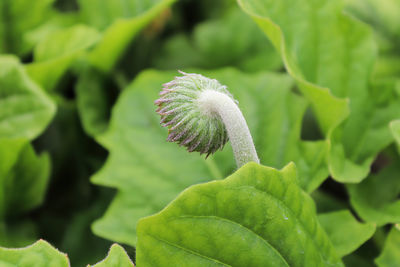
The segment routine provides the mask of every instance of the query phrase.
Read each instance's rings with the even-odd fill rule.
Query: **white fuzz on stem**
[[[240,167],[248,162],[253,161],[259,163],[259,159],[257,155],[253,140],[246,122],[239,108],[232,99],[232,98],[223,93],[212,90],[206,90],[201,92],[198,101],[199,106],[203,113],[209,116],[217,116],[223,121],[233,150],[237,166]]]

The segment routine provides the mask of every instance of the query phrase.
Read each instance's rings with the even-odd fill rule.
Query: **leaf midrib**
[[[230,265],[228,265],[217,260],[198,253],[198,252],[185,248],[173,243],[161,238],[155,236],[151,234],[147,233],[148,236],[161,242],[166,243],[166,244],[175,248],[180,249],[193,255],[206,259],[206,260],[220,264],[224,266],[233,267]]]

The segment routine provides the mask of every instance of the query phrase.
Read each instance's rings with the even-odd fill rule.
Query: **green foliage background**
[[[96,266],[156,266],[375,266],[400,266],[400,79],[400,0],[238,0],[120,0],[0,0],[0,266],[69,266],[82,266],[99,262]],[[162,85],[178,75],[177,70],[199,73],[218,80],[227,87],[237,100],[252,133],[262,166],[251,163],[236,171],[230,145],[206,159],[165,141],[168,132],[160,126],[154,104]]]

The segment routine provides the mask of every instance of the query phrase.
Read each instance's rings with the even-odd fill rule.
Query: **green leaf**
[[[3,159],[0,168],[0,218],[12,215],[14,216],[30,210],[40,205],[43,201],[47,187],[48,182],[50,175],[50,160],[48,154],[36,155],[32,147],[27,140],[19,139],[0,139],[0,158]]]
[[[67,255],[60,252],[44,240],[40,240],[32,245],[24,248],[16,249],[8,248],[4,248],[0,247],[0,265],[6,267],[53,267],[51,266],[64,267],[62,266],[68,267],[69,263]]]
[[[77,102],[77,106],[83,127],[86,133],[92,136],[95,136],[102,133],[107,129],[109,117],[110,117],[109,111],[111,108],[112,104],[109,96],[113,86],[110,83],[109,79],[102,73],[93,68],[87,67],[82,71],[76,86]]]
[[[190,37],[185,34],[179,33],[181,34],[176,34],[166,40],[163,45],[155,56],[153,62],[154,66],[158,69],[182,69],[196,66],[197,67],[203,66],[207,66],[208,62],[193,45]]]
[[[342,257],[352,252],[362,245],[366,241],[371,238],[375,231],[376,227],[373,223],[361,223],[357,221],[351,213],[347,209],[338,211],[320,214],[318,215],[318,219],[324,229],[328,235],[334,246],[336,250],[338,256]]]
[[[375,39],[379,48],[379,57],[374,67],[373,74],[375,78],[389,77],[394,78],[398,77],[400,73],[400,56],[398,48],[400,41],[400,23],[397,18],[400,11],[400,2],[397,0],[346,0],[347,11],[369,25],[374,29]]]
[[[349,113],[347,101],[333,96],[328,88],[332,86],[340,88],[344,91],[340,77],[347,73],[343,68],[341,61],[345,60],[342,50],[345,44],[340,40],[344,38],[338,31],[335,36],[339,41],[322,46],[317,50],[315,41],[324,38],[327,34],[332,39],[331,32],[337,28],[336,14],[332,14],[331,10],[341,3],[336,1],[327,7],[327,1],[321,1],[316,5],[312,5],[309,0],[282,1],[238,0],[239,4],[246,13],[251,16],[269,38],[281,56],[288,72],[297,82],[300,90],[310,101],[323,131],[326,134],[333,129],[347,117]],[[302,16],[294,16],[286,10],[287,6],[291,6],[290,10]],[[318,20],[324,20],[319,29],[310,30],[316,28]],[[330,64],[322,65],[321,63],[329,60]],[[329,52],[332,48],[337,54]],[[325,27],[332,30],[325,31]]]
[[[32,45],[24,39],[24,34],[37,27],[47,19],[52,13],[51,5],[53,4],[54,0],[37,0],[33,1],[29,0],[2,0],[0,3],[0,54],[9,53],[14,53],[20,55],[26,54],[32,47]]]
[[[278,69],[282,66],[279,56],[274,50],[271,44],[248,17],[238,8],[232,8],[221,17],[214,20],[209,20],[200,24],[194,29],[193,38],[194,45],[202,56],[207,62],[208,68],[215,68],[229,65],[240,67],[238,69],[255,71],[266,70],[274,70]]]
[[[138,226],[137,265],[142,266],[165,266],[171,264],[175,266],[189,265],[196,266],[343,266],[335,254],[333,246],[317,220],[314,203],[311,198],[298,187],[295,166],[290,164],[280,171],[253,163],[249,163],[226,179],[193,186],[183,192],[160,213],[140,220]]]
[[[102,261],[96,264],[90,266],[97,267],[133,267],[134,265],[125,251],[121,246],[117,244],[113,244],[110,249],[106,258]]]
[[[400,226],[398,225],[394,225],[388,235],[383,251],[375,261],[375,262],[378,266],[379,267],[390,267],[399,266],[400,264],[400,253],[399,255],[400,247]]]
[[[48,35],[66,28],[71,27],[75,24],[78,24],[79,20],[77,13],[73,12],[66,12],[68,13],[60,12],[56,12],[53,16],[49,18],[44,22],[37,27],[29,31],[24,34],[24,39],[33,47],[34,47],[45,39],[46,39]]]
[[[57,31],[50,34],[37,45],[34,51],[34,62],[25,66],[30,76],[47,90],[53,89],[59,80],[73,62],[75,60],[86,50],[91,47],[99,41],[100,35],[95,29],[82,25],[75,25],[75,26]]]
[[[160,118],[155,111],[154,102],[158,97],[162,84],[173,79],[176,72],[147,71],[140,74],[132,84],[124,90],[113,110],[109,129],[96,139],[109,150],[110,156],[102,169],[91,178],[95,184],[117,188],[118,194],[104,216],[93,225],[93,231],[98,235],[119,242],[135,245],[136,239],[136,223],[140,218],[158,212],[188,186],[199,183],[221,178],[231,173],[235,168],[233,156],[229,145],[215,155],[205,160],[197,154],[187,152],[176,144],[166,142],[167,130],[159,125]],[[284,74],[262,73],[249,75],[230,69],[208,72],[200,72],[206,76],[218,79],[221,83],[227,85],[230,91],[238,101],[252,134],[262,163],[280,168],[293,160],[299,167],[300,184],[310,192],[327,177],[324,151],[326,142],[300,141],[300,129],[307,104],[303,97],[291,92],[292,80]]]
[[[63,238],[57,247],[61,250],[67,252],[72,266],[87,266],[87,264],[97,262],[104,258],[105,253],[109,250],[112,242],[100,238],[94,235],[91,230],[91,225],[95,219],[102,215],[110,199],[112,194],[111,190],[101,190],[91,194],[89,199],[87,191],[91,190],[87,175],[81,175],[80,181],[75,182],[75,189],[63,194],[77,203],[72,205],[78,206],[80,210],[74,209],[67,209],[74,212],[71,214],[61,214],[53,217],[58,217],[58,220],[62,220],[63,225],[58,227],[65,229],[62,233]],[[48,238],[58,238],[60,233],[54,232],[53,237],[49,236]],[[53,204],[55,209],[60,205]],[[55,221],[52,225],[56,225]]]
[[[390,124],[390,128],[393,136],[398,146],[399,152],[400,150],[400,120],[395,120],[397,121],[392,121]]]
[[[101,29],[107,27],[104,32],[102,39],[96,47],[90,54],[89,59],[92,64],[104,72],[109,72],[114,66],[128,45],[136,35],[162,11],[172,4],[175,0],[152,0],[148,1],[134,0],[129,0],[124,2],[109,0],[100,2],[93,0],[80,0],[79,3],[82,10],[83,17],[92,25],[94,25]]]
[[[32,245],[22,248],[8,248],[0,247],[0,265],[6,267],[64,267],[62,266],[69,267],[70,265],[67,254],[65,254],[56,249],[47,242],[43,240],[39,240]],[[94,265],[87,265],[88,267],[92,266],[95,267],[133,267],[134,265],[122,247],[117,244],[113,244],[110,249],[106,258],[102,261]]]
[[[296,81],[302,94],[310,101],[321,128],[329,142],[328,159],[329,169],[333,178],[341,182],[359,182],[367,176],[371,164],[378,152],[392,142],[387,125],[392,119],[400,117],[399,98],[388,97],[383,105],[377,105],[369,94],[368,84],[370,71],[375,59],[376,49],[370,29],[365,25],[343,13],[343,5],[341,1],[329,1],[325,0],[316,2],[311,0],[281,1],[239,0],[240,5],[255,21],[267,35],[280,54],[288,72]]]
[[[164,69],[181,69],[187,67],[198,67],[210,69],[228,66],[233,66],[239,69],[252,72],[266,70],[276,70],[282,67],[282,63],[279,56],[262,32],[259,31],[257,27],[237,6],[233,6],[223,13],[220,17],[197,24],[191,36],[187,36],[182,34],[177,34],[166,41],[159,54],[155,58],[155,65]]]
[[[354,185],[349,185],[347,187],[350,197],[351,204],[361,218],[366,221],[375,223],[379,226],[389,223],[396,223],[400,221],[400,200],[397,199],[400,192],[400,182],[399,178],[400,172],[400,165],[398,159],[388,167],[383,169],[378,174],[372,174],[360,184]]]
[[[378,31],[378,34],[383,35],[388,38],[396,40],[400,37],[400,24],[398,19],[398,15],[400,11],[400,5],[399,1],[395,0],[346,0],[346,4],[348,9],[359,18],[371,25]]]
[[[32,221],[28,220],[21,220],[20,217],[17,221],[5,222],[0,222],[0,246],[7,247],[22,247],[27,246],[35,242],[38,238],[38,232],[36,226]]]
[[[32,82],[21,65],[15,57],[11,56],[0,56],[0,100],[1,104],[0,115],[0,138],[23,138],[34,139],[43,132],[53,117],[55,112],[55,105],[51,99],[45,94],[39,86]]]

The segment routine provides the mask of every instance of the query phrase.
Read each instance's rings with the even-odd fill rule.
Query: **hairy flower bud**
[[[210,79],[198,74],[189,74],[182,72],[183,76],[177,77],[171,82],[164,84],[164,87],[160,94],[162,96],[154,102],[158,107],[157,111],[161,116],[161,124],[168,128],[169,133],[167,141],[174,142],[187,147],[190,152],[195,151],[209,155],[222,148],[229,139],[235,156],[236,162],[239,167],[250,161],[259,162],[258,158],[249,129],[243,116],[235,100],[227,90],[226,86],[221,85],[216,79]]]
[[[197,151],[201,154],[207,154],[207,156],[222,148],[228,140],[228,135],[224,125],[218,114],[204,109],[201,103],[201,96],[204,91],[211,90],[222,93],[228,96],[233,100],[231,94],[227,91],[226,86],[220,84],[217,80],[207,78],[199,74],[190,74],[182,72],[183,77],[176,77],[173,81],[166,83],[160,94],[160,98],[154,102],[158,107],[157,111],[161,116],[161,125],[168,128],[169,133],[167,141],[174,142],[187,147],[188,151]]]

